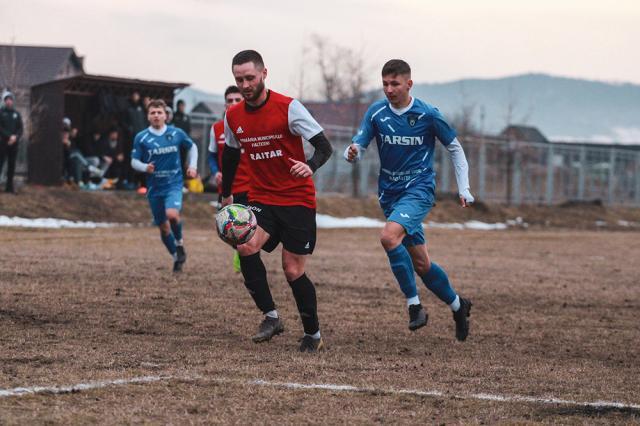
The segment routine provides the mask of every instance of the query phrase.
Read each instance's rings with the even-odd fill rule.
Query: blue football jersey
[[[144,163],[153,163],[155,167],[154,173],[147,174],[147,180],[148,196],[154,196],[164,195],[168,192],[177,188],[181,190],[183,183],[183,176],[180,152],[181,148],[190,149],[194,143],[184,131],[173,126],[167,126],[165,132],[159,136],[154,134],[147,128],[136,135],[131,156]]]
[[[353,138],[352,142],[366,148],[375,137],[380,157],[379,192],[398,193],[412,187],[426,185],[435,185],[435,173],[433,169],[433,160],[436,136],[445,146],[452,142],[456,136],[455,130],[447,123],[438,109],[414,97],[408,110],[400,115],[391,110],[391,106],[386,99],[375,102],[370,106],[365,115],[358,132]]]

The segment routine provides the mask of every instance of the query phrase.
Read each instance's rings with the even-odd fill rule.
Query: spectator
[[[129,106],[127,110],[126,120],[126,135],[124,139],[123,150],[128,156],[133,147],[133,140],[136,134],[148,127],[146,115],[146,109],[149,101],[149,97],[145,96],[142,103],[139,91],[134,91],[131,95]],[[137,173],[127,165],[125,177],[128,181],[137,183],[140,186],[144,186],[145,179],[144,174]],[[128,157],[124,159],[128,165],[130,161]]]
[[[173,120],[173,125],[178,128],[182,129],[189,137],[190,135],[191,127],[191,123],[190,118],[185,112],[186,106],[184,100],[179,100],[176,107],[177,109],[174,115]]]
[[[62,134],[63,154],[63,176],[66,182],[80,187],[84,187],[83,176],[93,176],[97,177],[102,175],[102,171],[90,163],[85,157],[80,150],[77,143],[77,138],[78,132],[77,128],[66,129],[72,125],[64,123]]]
[[[106,168],[105,169],[104,177],[111,179],[118,179],[118,183],[122,179],[125,165],[124,162],[125,158],[121,141],[120,140],[118,128],[112,128],[109,132],[107,137],[103,142],[101,148],[101,159],[104,163]]]
[[[2,98],[4,105],[0,110],[0,176],[6,157],[7,161],[7,176],[5,188],[6,192],[11,193],[15,193],[15,189],[13,183],[18,146],[21,137],[23,133],[23,123],[20,113],[14,109],[14,94],[7,90],[2,94]]]
[[[173,117],[174,119],[173,111],[170,106],[167,105],[165,109],[166,114],[167,118],[166,120],[166,124],[173,124]]]

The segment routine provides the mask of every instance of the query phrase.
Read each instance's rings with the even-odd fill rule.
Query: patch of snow
[[[41,218],[31,219],[19,217],[11,217],[0,215],[0,227],[14,227],[37,228],[55,229],[66,228],[82,228],[89,229],[102,228],[125,227],[131,226],[130,224],[122,223],[105,223],[97,222],[71,221],[62,219],[48,218]]]

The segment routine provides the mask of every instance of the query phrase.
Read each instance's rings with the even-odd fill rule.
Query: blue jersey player
[[[197,147],[182,129],[166,125],[166,103],[161,100],[152,100],[148,106],[148,119],[150,123],[150,127],[138,133],[135,138],[131,158],[131,164],[134,169],[147,174],[147,196],[155,224],[159,227],[162,241],[174,260],[173,272],[180,272],[186,259],[186,253],[183,246],[182,225],[180,214],[182,203],[183,176],[180,152],[182,148],[188,150],[188,161],[187,176],[193,178],[197,175],[197,162],[198,154]]]
[[[379,201],[387,220],[381,235],[381,243],[387,254],[391,268],[407,300],[409,315],[409,330],[415,330],[426,325],[428,316],[420,303],[417,291],[414,272],[418,274],[426,286],[441,300],[451,307],[456,327],[456,338],[462,342],[468,337],[471,302],[460,297],[452,287],[444,270],[428,257],[422,221],[435,203],[435,173],[433,169],[433,159],[436,138],[448,149],[454,166],[462,206],[467,207],[475,200],[470,192],[468,177],[468,165],[462,148],[454,131],[436,108],[409,95],[412,84],[410,66],[403,60],[394,59],[387,62],[382,69],[382,79],[384,92],[387,99],[375,102],[367,111],[358,132],[343,155],[350,163],[360,159],[372,139],[376,140],[381,164],[379,176]]]

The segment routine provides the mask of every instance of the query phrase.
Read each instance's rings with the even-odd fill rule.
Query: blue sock
[[[417,291],[411,257],[404,245],[400,244],[399,246],[387,252],[391,268],[399,284],[402,291],[407,299],[417,296]]]
[[[181,221],[176,223],[170,222],[171,226],[172,232],[175,238],[175,240],[179,242],[182,241],[182,223]]]
[[[441,267],[432,261],[429,271],[425,275],[421,277],[427,288],[435,294],[439,299],[448,304],[451,304],[455,300],[457,295],[451,286],[447,275]]]
[[[167,235],[165,235],[161,233],[161,238],[168,251],[171,255],[175,255],[176,253],[176,241],[174,236],[172,232]]]

